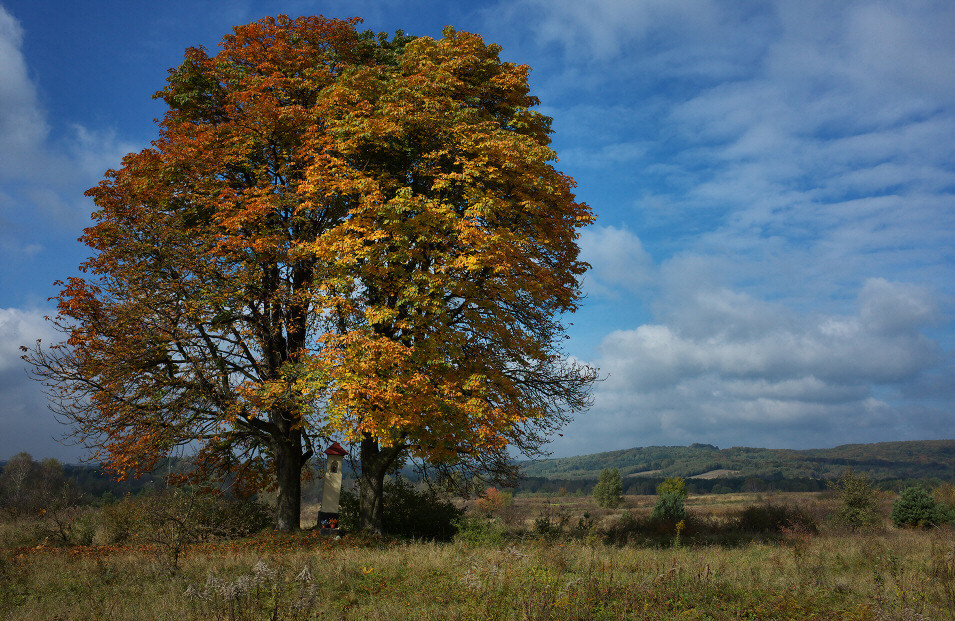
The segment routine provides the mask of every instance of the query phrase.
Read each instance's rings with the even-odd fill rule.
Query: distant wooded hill
[[[658,483],[669,477],[684,477],[690,493],[715,493],[775,491],[816,491],[826,489],[829,481],[836,479],[849,469],[865,475],[879,487],[887,489],[903,487],[906,482],[918,480],[955,481],[955,440],[933,440],[844,445],[829,449],[798,450],[739,447],[723,449],[707,444],[693,444],[689,446],[645,447],[580,456],[521,463],[524,477],[515,490],[519,492],[568,493],[590,494],[601,470],[616,467],[622,475],[624,492],[628,494],[653,494]],[[136,492],[148,485],[161,487],[163,474],[188,469],[188,460],[164,461],[154,473],[141,479],[114,482],[97,466],[63,466],[66,476],[75,479],[82,490],[96,498],[107,492],[115,496]],[[302,485],[305,499],[318,499],[321,480],[314,478]],[[405,475],[414,480],[414,474],[410,470]]]
[[[548,491],[560,481],[567,490],[586,487],[585,481],[595,481],[603,468],[618,468],[630,493],[651,493],[657,481],[670,477],[683,477],[699,491],[759,491],[763,489],[823,489],[826,479],[837,479],[848,469],[864,474],[872,481],[894,481],[918,479],[955,480],[955,440],[933,440],[844,445],[829,449],[796,450],[737,447],[723,449],[707,444],[693,444],[689,446],[647,447],[522,463],[525,482],[520,487],[528,491],[538,488]]]

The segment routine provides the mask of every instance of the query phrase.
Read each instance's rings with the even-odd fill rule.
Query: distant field
[[[649,470],[625,474],[626,477],[656,477],[661,475],[663,471],[658,469],[656,470]]]
[[[691,479],[701,479],[705,480],[721,478],[738,477],[741,473],[741,471],[724,469],[718,469],[687,477]]]

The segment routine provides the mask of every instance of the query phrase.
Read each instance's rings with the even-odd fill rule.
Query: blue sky
[[[811,448],[847,443],[955,437],[955,67],[955,3],[912,1],[515,0],[459,3],[398,0],[335,2],[138,2],[0,0],[0,460],[21,450],[75,462],[84,452],[53,440],[63,433],[19,359],[18,345],[56,338],[42,317],[52,312],[53,281],[73,275],[86,252],[77,240],[93,206],[82,194],[127,152],[144,148],[155,136],[162,103],[150,99],[189,45],[215,47],[232,26],[279,13],[365,18],[364,28],[437,37],[446,23],[504,46],[502,57],[532,66],[532,88],[553,120],[560,169],[578,180],[578,198],[590,204],[600,219],[580,237],[584,258],[594,266],[584,282],[588,297],[573,320],[566,352],[601,367],[595,407],[566,428],[550,447],[557,456],[660,444]]]

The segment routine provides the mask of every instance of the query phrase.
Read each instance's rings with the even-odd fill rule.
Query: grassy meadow
[[[639,619],[831,619],[888,620],[955,619],[955,529],[897,529],[887,519],[861,531],[850,532],[833,521],[839,499],[830,493],[692,496],[686,502],[692,518],[679,527],[648,529],[642,519],[653,506],[654,497],[628,497],[618,509],[599,509],[589,497],[560,496],[516,497],[512,503],[482,512],[472,508],[466,525],[454,542],[441,543],[373,538],[344,532],[339,538],[308,530],[290,535],[262,532],[237,538],[211,537],[176,538],[175,533],[137,532],[135,520],[123,521],[105,507],[89,508],[71,518],[85,529],[75,543],[30,519],[0,524],[0,618],[12,620],[191,619],[341,619],[592,620]],[[776,531],[742,533],[731,526],[746,507],[789,507],[813,518],[816,528],[784,527]],[[314,508],[303,513],[303,528],[314,523]],[[882,497],[880,506],[886,516],[891,498]]]

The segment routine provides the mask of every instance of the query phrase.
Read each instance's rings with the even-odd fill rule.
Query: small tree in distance
[[[503,492],[493,486],[487,488],[483,494],[477,498],[475,505],[478,510],[486,515],[491,515],[502,510],[513,502],[513,494],[510,492]]]
[[[622,501],[622,484],[620,475],[617,468],[605,468],[600,473],[598,482],[595,487],[593,492],[593,496],[599,507],[616,508]]]
[[[651,513],[651,520],[670,523],[676,523],[687,518],[685,503],[687,495],[684,478],[675,477],[667,479],[657,486],[658,499]]]
[[[74,480],[67,478],[62,466],[56,459],[49,458],[36,462],[29,453],[22,452],[12,457],[5,465],[0,473],[0,513],[15,519],[28,516],[33,517],[46,513],[53,514],[77,505],[83,496]]]
[[[875,524],[878,518],[878,514],[875,501],[875,491],[867,478],[864,474],[857,474],[848,468],[833,486],[840,492],[841,504],[837,517],[839,523],[851,530],[858,530],[868,528]]]

